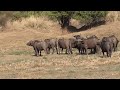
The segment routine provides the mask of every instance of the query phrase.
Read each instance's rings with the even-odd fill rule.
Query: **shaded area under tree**
[[[87,30],[93,28],[91,27],[96,27],[101,25],[105,25],[106,24],[106,20],[103,18],[101,19],[95,19],[91,22],[89,22],[83,25],[79,28],[75,28],[77,27],[71,25],[67,27],[68,32],[78,32]]]

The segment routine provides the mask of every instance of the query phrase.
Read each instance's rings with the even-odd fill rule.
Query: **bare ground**
[[[34,39],[43,39],[53,37],[70,37],[76,34],[80,34],[80,32],[83,36],[90,35],[97,35],[100,39],[104,36],[106,36],[114,34],[120,41],[120,22],[115,22],[107,25],[103,25],[95,28],[89,29],[91,30],[79,32],[66,35],[62,35],[62,34],[57,32],[53,34],[53,31],[44,33],[38,30],[33,30],[29,29],[23,30],[12,30],[14,31],[7,30],[3,32],[0,32],[0,78],[3,79],[111,79],[111,78],[115,79],[119,79],[120,77],[120,46],[119,44],[118,51],[113,53],[112,58],[102,57],[102,54],[98,55],[88,55],[88,57],[85,55],[78,55],[78,51],[74,49],[74,54],[70,55],[63,54],[59,55],[55,54],[51,55],[45,55],[43,51],[42,53],[43,57],[37,57],[33,56],[34,52],[32,47],[28,47],[26,44],[29,40]]]

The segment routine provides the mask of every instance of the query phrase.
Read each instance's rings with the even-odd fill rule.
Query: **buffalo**
[[[100,40],[96,35],[93,35],[85,38],[80,35],[75,35],[72,37],[67,39],[65,38],[56,39],[58,38],[53,38],[42,40],[32,40],[26,43],[28,44],[25,45],[30,46],[32,46],[35,52],[35,56],[41,56],[41,51],[43,51],[44,49],[45,54],[50,54],[50,50],[52,49],[52,53],[53,55],[56,50],[57,54],[60,54],[61,51],[62,53],[64,49],[66,50],[66,54],[73,54],[72,50],[73,48],[78,49],[80,55],[81,54],[87,54],[88,56],[88,49],[92,50],[91,51],[91,53],[98,53],[98,51],[102,51],[103,55],[103,57],[105,52],[107,53],[107,57],[111,57],[112,53],[112,52],[117,50],[117,45],[118,47],[119,40],[113,35],[107,37],[103,37],[101,41]]]
[[[69,53],[67,54],[72,54],[72,52],[71,41],[69,39],[61,38],[62,39],[58,39],[58,50],[60,55],[60,49],[61,47],[63,52],[63,49],[66,49],[66,54]]]
[[[81,53],[82,55],[85,51],[86,54],[89,54],[87,52],[87,48],[88,48],[86,44],[80,39],[77,39],[75,42],[75,47],[78,49],[79,53],[80,54]]]
[[[73,37],[77,39],[81,39],[81,35],[74,35]]]
[[[83,39],[84,40],[78,39],[77,43],[76,41],[77,48],[79,46],[80,49],[78,50],[83,50],[80,52],[84,53],[84,50],[87,54],[87,50],[85,49],[92,49],[90,50],[94,49],[94,55],[97,51],[99,40],[99,39],[95,37],[91,37],[93,38]]]
[[[43,40],[48,44],[49,52],[51,48],[53,51],[52,53],[53,55],[55,48],[58,55],[58,45],[57,38],[53,38],[51,39],[47,39]]]
[[[32,46],[34,50],[35,51],[35,48],[34,46],[36,42],[41,42],[38,40],[30,40],[29,43],[28,41],[26,45],[28,46]],[[36,51],[35,53],[35,57],[36,55]]]
[[[117,50],[117,48],[119,41],[114,35],[112,35],[108,37],[112,40],[114,52],[115,51]]]
[[[73,37],[77,39],[86,39],[84,38],[80,35],[74,35]]]
[[[33,46],[35,52],[35,56],[39,56],[39,52],[40,54],[41,57],[41,51],[44,50],[46,54],[50,53],[48,51],[48,45],[45,41],[33,40],[32,40],[28,42],[27,45],[29,46]]]
[[[101,46],[100,44],[102,51],[104,57],[104,52],[108,53],[107,54],[107,57],[111,57],[112,54],[113,44],[111,41],[112,40],[108,37],[103,37],[101,42]]]

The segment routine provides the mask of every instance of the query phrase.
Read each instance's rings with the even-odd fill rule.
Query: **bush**
[[[75,11],[74,15],[73,16],[74,19],[80,20],[80,22],[86,23],[95,19],[102,18],[106,19],[105,18],[108,12],[106,11]]]
[[[0,11],[0,27],[1,25],[3,29],[5,27],[8,20],[11,19],[12,13],[11,11]]]

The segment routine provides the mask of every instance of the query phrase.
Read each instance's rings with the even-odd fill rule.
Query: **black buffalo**
[[[44,50],[46,54],[50,53],[48,51],[48,44],[44,41],[40,41],[42,40],[38,41],[40,40],[32,40],[28,42],[27,45],[29,46],[33,46],[35,52],[35,56],[39,56],[40,55],[41,57],[41,51]],[[39,55],[39,53],[40,53],[40,54]]]
[[[58,43],[57,38],[53,38],[51,39],[47,39],[43,40],[48,44],[49,52],[51,48],[53,51],[52,53],[53,55],[55,48],[58,55]]]
[[[63,52],[63,49],[66,49],[66,54],[69,53],[67,54],[72,54],[72,48],[71,43],[69,39],[61,38],[62,39],[58,39],[58,50],[59,52],[58,53],[60,54],[60,48],[61,48]]]
[[[104,52],[106,52],[108,57],[111,57],[112,54],[113,44],[110,38],[108,37],[103,37],[101,42],[101,46],[100,44],[102,51],[104,57]]]

